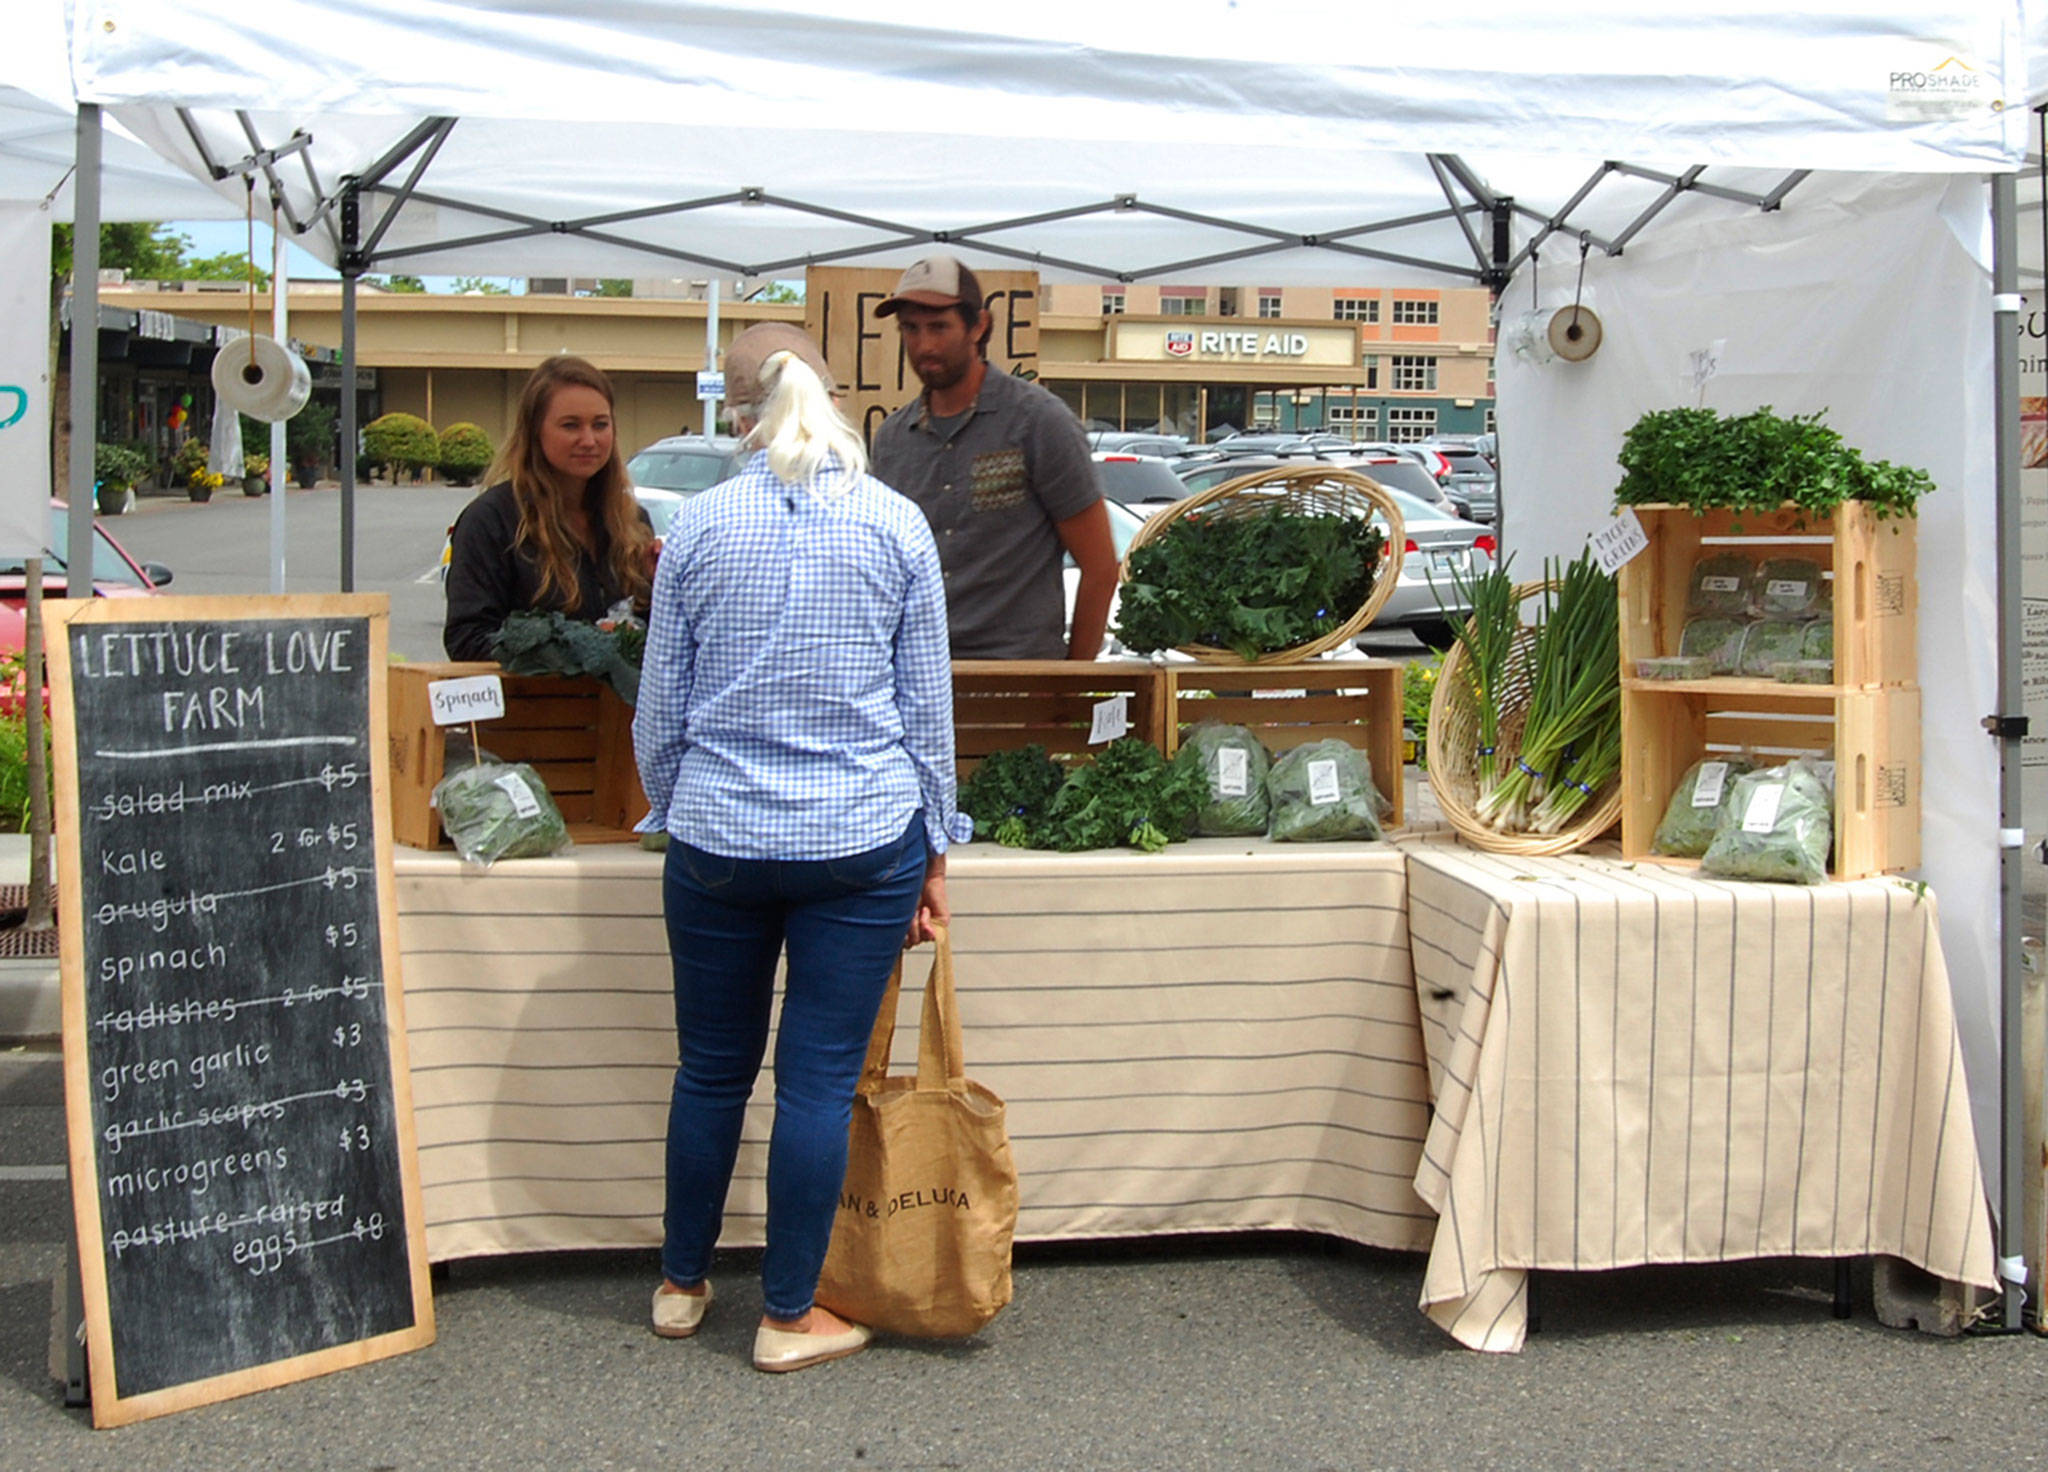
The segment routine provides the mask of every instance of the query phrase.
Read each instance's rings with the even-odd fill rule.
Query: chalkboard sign
[[[385,773],[386,599],[374,596],[57,601],[49,606],[68,1119],[95,1422],[109,1426],[332,1370],[430,1343],[433,1333],[403,1033]]]

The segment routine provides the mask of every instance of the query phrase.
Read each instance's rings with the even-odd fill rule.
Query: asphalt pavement
[[[1293,1235],[1020,1246],[1015,1303],[974,1340],[942,1344],[884,1340],[857,1357],[784,1378],[752,1372],[746,1356],[759,1306],[756,1254],[722,1253],[713,1275],[720,1298],[697,1339],[658,1341],[644,1323],[658,1264],[652,1251],[538,1255],[457,1263],[435,1283],[439,1342],[413,1354],[114,1431],[92,1431],[86,1412],[66,1407],[49,1371],[53,1284],[63,1272],[68,1225],[60,1057],[49,1045],[0,1048],[0,1472],[28,1469],[848,1468],[869,1469],[1834,1468],[2048,1466],[2048,1348],[2034,1335],[1946,1340],[1881,1328],[1870,1313],[1866,1268],[1851,1320],[1832,1319],[1828,1263],[1781,1261],[1543,1276],[1543,1329],[1518,1356],[1481,1356],[1457,1347],[1417,1311],[1423,1259]],[[438,658],[440,588],[430,580],[443,529],[469,493],[434,487],[368,487],[359,493],[358,587],[393,593],[393,648],[412,658]],[[267,501],[153,502],[108,525],[136,555],[172,566],[175,592],[252,592],[267,588]],[[312,592],[338,588],[338,495],[330,490],[291,493],[288,589]]]

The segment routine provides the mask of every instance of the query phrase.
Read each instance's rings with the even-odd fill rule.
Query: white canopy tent
[[[2018,1059],[1994,1067],[2017,1014],[2015,909],[1994,906],[1996,870],[2016,901],[2016,791],[1998,785],[2002,746],[1970,731],[1981,715],[2018,712],[2015,525],[1995,526],[2017,483],[2016,405],[2004,402],[2016,307],[1990,239],[1991,206],[2026,153],[2027,93],[2047,90],[2048,6],[1888,1],[1801,15],[1736,0],[1664,14],[1614,0],[1403,15],[1304,2],[952,7],[877,0],[850,17],[820,4],[405,0],[189,0],[153,6],[77,0],[71,31],[75,94],[238,203],[248,170],[265,176],[303,245],[342,269],[346,303],[365,270],[624,274],[651,257],[731,274],[771,275],[826,261],[901,262],[941,242],[979,265],[1031,264],[1051,278],[1482,283],[1533,293],[1531,255],[1540,251],[1544,300],[1569,287],[1584,245],[1611,345],[1589,366],[1501,367],[1500,411],[1509,462],[1506,539],[1527,557],[1575,546],[1607,512],[1620,429],[1644,408],[1691,401],[1671,355],[1728,340],[1715,407],[1832,408],[1831,422],[1877,453],[1928,465],[1943,487],[1923,526],[1923,676],[1929,708],[1926,873],[1939,893],[1985,1140],[2003,1135],[2005,1254],[2016,1255]],[[353,515],[344,490],[344,586]]]

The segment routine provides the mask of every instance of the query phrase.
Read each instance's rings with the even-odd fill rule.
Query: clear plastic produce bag
[[[1382,804],[1366,753],[1341,740],[1332,738],[1295,747],[1276,760],[1268,773],[1267,784],[1271,800],[1270,837],[1277,841],[1377,840],[1381,835],[1379,816]]]
[[[1196,816],[1196,833],[1206,836],[1252,836],[1266,833],[1271,804],[1266,785],[1271,762],[1263,746],[1249,728],[1206,721],[1194,727],[1184,739],[1175,760],[1182,765],[1199,765],[1207,780],[1209,797]]]
[[[480,761],[447,774],[434,789],[433,800],[444,830],[463,860],[487,867],[500,859],[552,856],[572,847],[565,823],[539,775],[527,764]]]

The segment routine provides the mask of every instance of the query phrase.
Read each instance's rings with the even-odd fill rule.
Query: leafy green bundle
[[[1123,737],[1107,745],[1092,762],[1071,772],[1051,803],[1045,820],[1033,828],[1031,846],[1071,852],[1127,845],[1150,854],[1187,838],[1208,795],[1207,779],[1199,767],[1170,764],[1155,748],[1137,737]]]
[[[1294,747],[1274,762],[1267,779],[1272,805],[1270,837],[1275,841],[1376,840],[1382,836],[1379,820],[1380,798],[1366,754],[1339,739],[1331,738]]]
[[[479,761],[447,774],[435,788],[432,797],[445,832],[463,860],[487,866],[503,858],[543,857],[558,853],[572,845],[566,825],[540,776],[526,764]]]
[[[491,637],[491,650],[507,673],[525,675],[593,676],[606,681],[627,704],[636,706],[645,631],[633,624],[622,624],[610,631],[556,612],[517,611]]]
[[[1833,833],[1833,801],[1828,785],[1808,760],[1796,760],[1786,765],[1749,772],[1734,779],[1731,792],[1722,808],[1715,833],[1701,860],[1701,873],[1726,878],[1817,884],[1825,883]]]
[[[1247,660],[1313,640],[1342,625],[1369,597],[1385,545],[1385,530],[1367,518],[1271,511],[1246,517],[1190,514],[1174,521],[1161,536],[1131,552],[1128,578],[1121,591],[1118,638],[1126,647],[1141,653],[1196,644],[1229,648]]]
[[[1184,738],[1175,759],[1178,765],[1195,767],[1202,773],[1207,797],[1197,816],[1196,831],[1207,836],[1252,836],[1266,833],[1270,804],[1266,783],[1270,760],[1263,745],[1248,727],[1205,721],[1195,726]]]
[[[1934,481],[1925,471],[1884,461],[1869,462],[1837,432],[1821,423],[1822,414],[1783,418],[1766,406],[1746,415],[1724,417],[1706,408],[1676,408],[1646,413],[1627,431],[1618,460],[1625,473],[1615,493],[1618,504],[1673,504],[1694,509],[1769,510],[1787,502],[1818,517],[1830,514],[1844,499],[1869,502],[1879,519],[1915,515],[1918,497],[1934,490]]]
[[[1066,779],[1066,770],[1052,759],[1041,744],[1033,743],[1023,747],[995,752],[983,759],[958,790],[958,807],[972,818],[977,838],[988,838],[1008,847],[1031,847],[1032,830],[1043,823],[1054,798]]]

